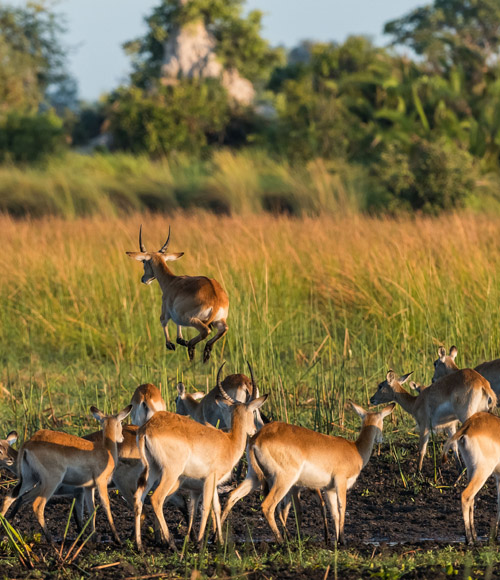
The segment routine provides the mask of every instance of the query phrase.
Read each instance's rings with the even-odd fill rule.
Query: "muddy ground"
[[[426,457],[422,476],[416,474],[416,446],[397,446],[398,454],[403,456],[399,463],[387,451],[380,455],[375,454],[362,472],[354,487],[348,494],[345,530],[347,544],[368,557],[376,551],[401,554],[412,550],[438,548],[465,541],[460,502],[460,494],[466,484],[466,475],[455,485],[458,475],[457,467],[452,460],[438,469],[435,476],[432,455]],[[258,551],[268,552],[272,547],[273,537],[260,509],[261,499],[259,493],[252,493],[234,507],[230,517],[231,530],[235,545],[244,547],[251,537]],[[302,536],[307,539],[307,544],[325,547],[320,508],[315,494],[307,490],[302,493],[303,519]],[[496,490],[494,480],[490,479],[480,493],[476,502],[476,529],[485,542],[490,530],[491,523],[496,513]],[[46,520],[55,538],[61,538],[69,511],[70,499],[60,498],[52,501],[46,510]],[[111,493],[112,509],[119,533],[125,539],[133,530],[133,513],[116,493]],[[180,510],[167,505],[165,512],[168,525],[180,548],[187,528]],[[12,523],[19,531],[29,535],[40,531],[30,506],[24,505]],[[106,548],[110,543],[109,528],[102,509],[98,511],[98,529],[103,531],[93,549]],[[147,552],[165,551],[154,544],[154,538],[147,528],[152,525],[151,508],[147,506],[143,537]],[[300,578],[300,572],[286,570],[274,570],[273,578]],[[288,523],[289,532],[295,535],[295,521],[292,513]],[[317,575],[309,570],[303,576],[323,578],[325,571],[318,571]],[[108,573],[102,569],[100,577],[112,577],[118,571],[110,569]],[[123,571],[118,576],[135,576],[133,571]],[[0,558],[0,575],[5,573]],[[427,576],[423,573],[410,576],[415,578]],[[222,494],[221,499],[224,507],[226,494]],[[440,576],[433,570],[433,577]],[[70,535],[75,535],[73,527]],[[343,577],[352,576],[346,573]]]

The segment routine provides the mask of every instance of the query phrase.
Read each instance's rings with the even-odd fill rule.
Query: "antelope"
[[[18,440],[18,435],[16,431],[11,431],[7,436],[5,440],[0,440],[0,468],[4,468],[8,470],[18,479],[18,471],[17,467],[18,451],[11,446]],[[80,531],[83,527],[83,515],[85,498],[80,489],[72,486],[64,485],[59,485],[54,495],[61,496],[69,496],[74,497],[76,501],[75,506],[74,515],[77,527]],[[18,497],[13,508],[11,510],[11,517],[14,518],[23,502],[29,499],[29,493]]]
[[[132,407],[130,405],[117,414],[106,416],[93,405],[90,409],[95,418],[101,423],[103,431],[101,440],[94,443],[79,437],[65,433],[47,430],[40,430],[22,446],[18,456],[17,465],[20,480],[13,490],[6,496],[0,513],[4,516],[14,501],[28,491],[34,499],[32,508],[48,541],[52,543],[50,532],[46,526],[44,512],[46,504],[61,483],[84,488],[86,502],[89,506],[96,486],[116,542],[122,544],[114,524],[110,508],[107,487],[118,461],[117,444],[123,440],[121,421],[127,417]],[[95,520],[91,525],[95,528]]]
[[[187,347],[189,359],[193,361],[196,345],[207,337],[213,326],[217,329],[215,336],[206,342],[204,351],[203,363],[209,360],[213,344],[227,333],[228,327],[226,320],[228,314],[229,302],[227,294],[216,280],[201,276],[176,276],[169,268],[166,262],[178,260],[184,253],[167,253],[170,236],[170,230],[166,241],[158,252],[148,252],[142,241],[142,225],[139,234],[139,242],[140,252],[126,252],[130,257],[143,263],[144,271],[141,282],[148,285],[157,279],[162,291],[162,307],[160,321],[164,331],[167,349],[175,351],[175,344],[170,341],[167,324],[171,318],[177,326],[177,344]],[[195,328],[200,333],[188,341],[182,337],[182,326]]]
[[[221,393],[216,385],[205,397],[202,393],[187,394],[183,382],[177,384],[178,395],[176,405],[176,413],[183,415],[189,415],[196,421],[203,424],[207,423],[222,429],[229,429],[231,424],[231,415],[230,408],[226,406],[222,407],[216,402]],[[247,362],[252,379],[243,374],[235,374],[227,376],[222,382],[223,390],[237,401],[244,403],[253,398],[259,398],[259,393],[251,365]],[[279,512],[280,519],[285,527],[291,505],[292,497],[296,511],[298,527],[301,528],[302,514],[300,499],[300,491],[294,487],[291,492],[291,497],[287,496]],[[325,537],[326,544],[328,542],[328,528],[325,503],[320,490],[316,490],[322,511]],[[255,417],[255,425],[257,430],[261,429],[264,424],[263,417],[268,424],[269,420],[257,409],[254,413]],[[240,477],[240,472],[238,468],[237,481]]]
[[[16,465],[18,453],[12,446],[18,439],[18,435],[16,431],[10,431],[5,440],[0,440],[0,468],[4,468],[8,470],[17,477]]]
[[[368,463],[374,443],[380,441],[383,427],[383,419],[393,411],[395,404],[390,405],[376,413],[369,413],[360,406],[350,402],[353,408],[362,420],[362,428],[355,443],[339,437],[322,434],[303,427],[277,422],[266,424],[251,440],[249,446],[249,470],[246,478],[230,495],[222,516],[223,523],[234,504],[253,490],[266,483],[270,491],[262,503],[262,511],[278,542],[283,542],[283,537],[277,526],[274,513],[277,506],[294,486],[324,489],[328,504],[334,523],[337,543],[345,544],[344,525],[346,505],[346,493],[354,484],[364,466]]]
[[[402,387],[412,372],[398,378],[392,370],[387,373],[386,380],[380,383],[376,392],[370,399],[370,403],[375,405],[394,401],[400,404],[403,409],[413,416],[419,429],[419,455],[418,470],[421,472],[431,430],[438,429],[445,429],[450,436],[456,433],[458,421],[463,422],[476,412],[487,411],[496,405],[497,398],[486,379],[472,369],[463,369],[451,375],[443,377],[428,387],[422,390],[418,396],[413,396]],[[460,462],[457,449],[455,444],[453,447],[458,465]]]
[[[163,513],[163,505],[166,498],[177,490],[182,480],[186,479],[196,485],[203,484],[203,512],[197,541],[202,542],[211,505],[215,516],[217,534],[220,544],[223,540],[220,519],[220,505],[216,486],[226,480],[244,452],[247,436],[256,432],[254,412],[267,400],[268,394],[245,403],[240,403],[226,393],[221,384],[220,377],[224,364],[217,373],[217,383],[221,396],[220,403],[233,407],[231,431],[224,432],[209,425],[202,425],[187,417],[167,412],[158,412],[144,425],[138,430],[138,445],[144,467],[135,496],[135,520],[136,542],[138,549],[142,551],[142,544],[140,524],[145,494],[153,482],[159,480],[158,485],[150,498],[155,517],[155,530],[161,541],[168,543],[175,551],[175,545],[170,535]]]
[[[434,369],[433,382],[444,376],[451,374],[460,369],[455,362],[458,351],[456,346],[452,346],[449,351],[449,355],[446,355],[446,351],[444,347],[440,347],[438,351],[438,358],[434,363]],[[489,381],[491,387],[498,397],[500,394],[500,359],[495,359],[491,361],[484,362],[475,367],[474,370],[481,374],[485,379]]]
[[[462,509],[466,535],[466,542],[471,545],[477,540],[477,536],[474,524],[474,499],[492,473],[496,479],[497,494],[498,498],[497,516],[493,532],[496,540],[500,518],[500,419],[490,413],[479,412],[470,417],[454,435],[448,439],[443,450],[442,461],[446,463],[448,450],[453,444],[457,444],[461,455],[467,468],[469,483],[462,493],[461,497]]]
[[[160,391],[155,385],[148,383],[138,386],[134,393],[131,402],[132,407],[131,416],[132,425],[140,426],[147,422],[156,411],[166,411],[166,406]]]
[[[177,386],[178,396],[176,402],[176,413],[182,415],[188,415],[199,423],[212,425],[224,430],[230,429],[232,417],[231,408],[226,405],[222,406],[217,402],[221,395],[217,385],[204,396],[192,395],[187,393],[184,385],[181,381]],[[238,402],[245,403],[259,396],[258,388],[256,384],[251,365],[247,362],[252,379],[243,374],[233,374],[226,377],[222,382],[223,389],[232,398]],[[260,412],[256,409],[255,414],[256,429],[260,429],[264,425]]]

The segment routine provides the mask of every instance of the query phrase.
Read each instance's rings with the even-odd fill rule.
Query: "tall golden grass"
[[[416,381],[429,382],[438,344],[457,344],[462,365],[474,365],[483,360],[500,356],[499,308],[500,218],[456,214],[439,218],[378,219],[354,215],[296,219],[247,214],[240,217],[219,217],[207,214],[174,213],[169,216],[135,214],[125,218],[105,217],[16,221],[8,217],[0,217],[0,344],[2,356],[0,416],[6,432],[13,427],[29,432],[42,425],[55,425],[80,431],[88,426],[88,408],[92,403],[110,410],[120,408],[137,385],[147,381],[160,384],[169,406],[174,409],[175,383],[182,377],[189,389],[211,387],[220,361],[227,359],[226,372],[245,372],[245,360],[252,362],[262,391],[272,393],[267,411],[276,417],[332,432],[343,419],[345,401],[351,397],[363,405],[390,367],[403,373],[414,369]],[[171,265],[176,274],[202,274],[218,278],[230,296],[229,332],[225,340],[216,344],[210,364],[201,364],[201,349],[192,364],[180,346],[174,354],[165,350],[160,323],[160,292],[156,283],[148,287],[141,284],[142,266],[125,255],[125,251],[138,249],[138,229],[142,222],[145,246],[158,250],[172,225],[171,250],[185,252],[183,259]]]

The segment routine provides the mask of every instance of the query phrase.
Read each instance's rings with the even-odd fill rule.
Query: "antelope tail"
[[[447,457],[449,450],[453,443],[457,441],[466,433],[468,425],[464,425],[453,435],[447,440],[443,448],[441,459],[441,461],[443,464],[447,462]]]
[[[138,433],[137,438],[137,443],[139,451],[141,461],[144,467],[143,471],[139,477],[137,490],[138,492],[140,488],[141,495],[147,484],[148,479],[149,475],[149,463],[146,456],[146,437],[145,433]]]

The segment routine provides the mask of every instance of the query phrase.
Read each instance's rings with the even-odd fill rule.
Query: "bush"
[[[423,212],[436,214],[445,209],[451,210],[464,207],[466,199],[476,187],[475,170],[473,159],[470,154],[448,141],[441,140],[434,142],[415,137],[406,151],[395,143],[389,144],[381,155],[380,163],[373,165],[372,171],[381,189],[370,200],[369,205],[373,208],[396,211],[405,210],[418,210]]]
[[[120,90],[117,94],[109,112],[109,128],[113,137],[113,143],[116,148],[127,150],[137,153],[147,153],[152,156],[162,156],[174,151],[183,151],[193,154],[199,154],[209,142],[222,141],[224,131],[229,119],[229,107],[226,93],[218,81],[209,80],[203,81],[180,81],[178,85],[159,87],[152,92],[133,87]]]
[[[49,111],[45,113],[33,114],[10,113],[0,121],[0,161],[10,160],[24,162],[33,162],[62,148],[64,141],[63,121],[54,113]]]

